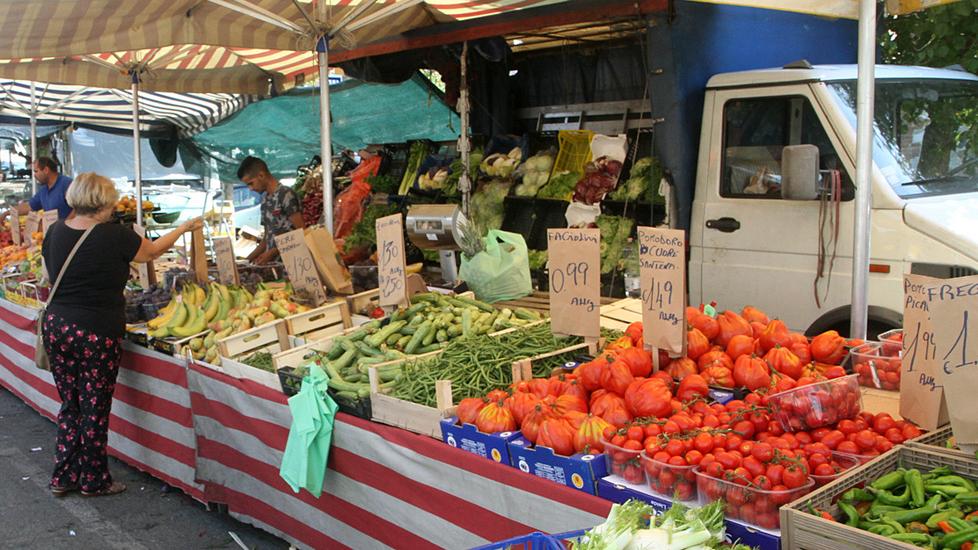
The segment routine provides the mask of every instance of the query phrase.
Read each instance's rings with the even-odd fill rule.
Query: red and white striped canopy
[[[141,74],[141,87],[154,91],[266,94],[271,83],[281,90],[295,82],[295,76],[316,73],[315,44],[319,36],[330,36],[329,53],[346,52],[422,28],[566,1],[562,0],[504,0],[485,2],[450,0],[337,0],[313,2],[306,0],[148,0],[124,2],[113,0],[10,0],[0,3],[0,77],[13,79],[114,88],[127,87],[133,70]]]

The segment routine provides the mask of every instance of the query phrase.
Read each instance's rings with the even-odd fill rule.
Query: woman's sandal
[[[51,492],[53,496],[60,498],[65,496],[70,493],[78,490],[79,489],[77,485],[68,486],[64,487],[60,487],[53,485],[49,486]]]
[[[88,497],[105,496],[110,496],[124,492],[127,488],[126,484],[118,481],[114,481],[108,486],[97,491],[91,492],[81,491],[82,496]]]

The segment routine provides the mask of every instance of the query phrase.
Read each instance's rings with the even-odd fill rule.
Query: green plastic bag
[[[318,365],[311,363],[309,367],[309,375],[304,378],[300,392],[288,400],[293,419],[280,469],[280,475],[297,494],[303,487],[317,498],[321,495],[323,486],[331,442],[335,414],[338,406],[326,392],[329,378]]]
[[[468,259],[463,255],[459,275],[480,300],[492,303],[498,301],[516,299],[530,294],[532,290],[529,267],[527,244],[520,234],[491,229],[483,240],[485,250]]]

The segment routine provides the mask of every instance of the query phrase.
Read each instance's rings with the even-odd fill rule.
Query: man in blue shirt
[[[22,201],[16,207],[18,215],[25,215],[34,210],[58,210],[60,219],[66,219],[72,211],[71,207],[67,204],[65,196],[72,179],[64,175],[59,174],[57,162],[48,157],[39,157],[33,165],[33,173],[38,182],[37,193],[28,201]],[[0,221],[6,218],[9,211],[5,211],[0,216]]]

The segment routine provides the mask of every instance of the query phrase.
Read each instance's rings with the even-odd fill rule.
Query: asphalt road
[[[115,479],[128,483],[128,491],[109,497],[85,498],[76,493],[60,499],[54,498],[47,489],[53,462],[53,448],[56,434],[55,425],[37,413],[5,389],[0,388],[0,548],[119,549],[135,550],[156,549],[240,549],[229,532],[234,533],[248,549],[270,549],[289,548],[288,544],[272,535],[214,510],[210,511],[178,490],[169,488],[162,482],[110,458],[110,467]]]

